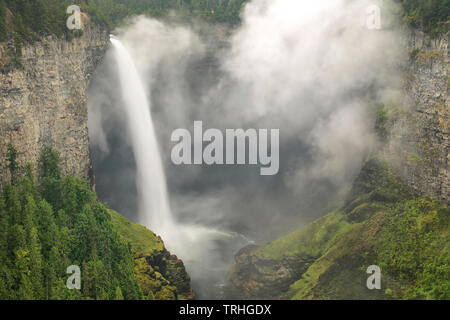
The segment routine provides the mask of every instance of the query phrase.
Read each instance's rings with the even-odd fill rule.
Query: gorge
[[[288,0],[272,1],[255,0],[247,4],[240,25],[232,27],[135,17],[125,26],[113,31],[117,36],[110,45],[109,29],[85,18],[83,34],[68,41],[49,35],[22,47],[22,67],[0,73],[0,186],[5,186],[12,180],[6,157],[10,141],[17,148],[19,164],[34,163],[34,173],[38,175],[39,156],[44,146],[50,146],[60,153],[63,174],[89,179],[100,200],[109,204],[114,228],[130,243],[134,266],[142,294],[160,299],[172,298],[213,298],[332,299],[445,298],[448,272],[448,178],[448,34],[433,35],[398,25],[398,16],[383,15],[381,31],[355,27],[366,2],[354,7],[344,1],[303,4]],[[189,128],[198,119],[221,131],[230,128],[280,129],[278,175],[264,177],[244,166],[177,166],[171,162],[171,134],[177,128]],[[380,263],[386,274],[381,291],[367,292],[363,267]],[[387,248],[397,253],[403,236],[405,248],[418,266],[415,270],[391,262]],[[13,41],[0,43],[0,61],[6,60]],[[416,242],[402,232],[402,228],[418,235]],[[403,216],[418,223],[408,225]],[[146,226],[151,232],[126,220]]]

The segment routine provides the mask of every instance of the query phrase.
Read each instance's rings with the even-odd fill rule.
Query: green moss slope
[[[140,225],[134,224],[118,213],[109,209],[113,226],[124,241],[128,243],[130,248],[137,280],[143,292],[144,296],[150,299],[164,300],[183,299],[193,299],[194,295],[190,285],[190,279],[185,269],[183,262],[174,255],[172,255],[165,249],[163,241],[151,231]]]
[[[113,210],[108,210],[111,216],[111,220],[114,227],[121,236],[130,244],[133,254],[146,255],[150,255],[156,251],[160,252],[164,249],[164,245],[162,241],[152,232],[143,226],[136,224],[131,223],[131,222],[120,214]]]
[[[450,299],[450,216],[448,208],[444,205],[427,197],[417,197],[410,193],[382,161],[374,159],[366,162],[359,176],[354,183],[351,193],[343,207],[282,238],[237,257],[231,278],[235,285],[249,297],[258,297],[262,292],[271,297],[298,299]],[[382,290],[369,290],[365,284],[369,275],[365,272],[370,265],[376,265],[381,268],[382,278]],[[287,290],[274,285],[283,278],[275,276],[286,268],[292,276],[282,280],[290,279],[291,283]],[[268,264],[276,266],[271,272],[271,277],[259,271],[261,264]],[[313,258],[313,263],[306,265],[302,260]],[[288,264],[289,259],[295,261],[295,265]],[[268,294],[267,290],[282,290]]]
[[[351,198],[346,207],[317,221],[312,224],[319,224],[318,230],[331,229],[344,230],[344,232],[330,232],[331,238],[336,239],[323,248],[322,254],[299,279],[290,287],[289,296],[295,299],[347,299],[357,298],[372,299],[450,299],[450,253],[449,249],[450,237],[449,229],[450,215],[447,207],[429,198],[417,198],[408,193],[397,179],[386,167],[383,163],[373,160],[366,164],[355,184]],[[371,265],[378,265],[382,271],[382,290],[369,290],[366,286],[366,268]],[[309,226],[298,232],[304,239],[301,245],[306,245],[303,251],[314,250],[316,234],[310,234]],[[333,221],[337,215],[342,219]]]
[[[349,231],[341,235],[335,245],[325,252],[290,288],[289,295],[294,299],[350,299],[354,298],[373,299],[450,299],[450,291],[449,216],[448,208],[428,198],[420,198],[403,202],[390,208],[380,209],[369,219],[363,222],[354,224]],[[382,290],[368,290],[365,285],[367,277],[366,268],[373,264],[378,265],[382,272]]]

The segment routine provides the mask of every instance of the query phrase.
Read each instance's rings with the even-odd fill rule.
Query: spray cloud
[[[138,17],[128,27],[118,31],[119,37],[128,51],[145,86],[146,98],[150,101],[156,136],[160,146],[163,167],[166,174],[170,205],[175,219],[181,224],[190,227],[169,236],[165,241],[185,262],[200,296],[209,297],[211,284],[225,281],[234,253],[249,241],[235,235],[242,234],[258,243],[269,241],[298,227],[323,213],[335,204],[348,187],[374,143],[371,121],[366,108],[367,100],[382,100],[389,89],[398,86],[395,68],[401,56],[399,35],[390,24],[391,1],[357,1],[335,0],[300,1],[296,0],[253,0],[248,3],[243,12],[243,23],[228,36],[216,28],[201,24],[184,25]],[[123,102],[113,60],[107,57],[90,89],[90,129],[98,187],[109,203],[134,221],[145,223],[137,217],[135,182],[136,161],[130,161],[130,134],[118,135],[117,131],[127,132],[120,106]],[[280,166],[278,175],[262,178],[257,169],[247,166],[175,166],[171,160],[171,133],[178,128],[189,128],[196,119],[211,128],[280,128]],[[382,8],[382,30],[369,30],[365,24],[367,17],[366,9],[375,3]],[[119,182],[110,181],[115,172],[125,173]],[[120,193],[120,201],[108,196]],[[109,183],[99,184],[104,177]]]

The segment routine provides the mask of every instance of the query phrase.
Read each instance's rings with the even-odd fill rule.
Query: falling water
[[[169,205],[165,178],[158,145],[156,138],[148,100],[141,80],[132,58],[127,50],[119,40],[112,36],[111,41],[115,49],[115,57],[118,67],[123,97],[125,104],[124,108],[126,112],[128,124],[129,132],[131,136],[132,146],[136,161],[137,179],[137,188],[139,200],[139,216],[140,222],[162,236],[166,236],[173,223]]]
[[[137,186],[139,202],[139,222],[163,237],[165,245],[168,249],[182,258],[193,282],[192,284],[197,293],[197,297],[206,296],[210,298],[221,298],[220,288],[226,280],[228,271],[231,267],[233,254],[239,249],[252,242],[240,235],[221,231],[214,228],[197,225],[179,224],[172,216],[169,204],[165,177],[150,111],[150,106],[143,85],[131,56],[121,42],[112,35],[111,40],[115,50],[115,57],[119,71],[122,92],[132,146],[136,161]]]

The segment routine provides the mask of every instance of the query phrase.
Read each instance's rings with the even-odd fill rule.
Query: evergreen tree
[[[147,296],[147,300],[155,300],[155,297],[152,291],[153,290],[150,290]]]
[[[61,171],[59,165],[61,160],[58,152],[49,147],[45,147],[41,154],[39,161],[40,177],[42,178],[46,178],[61,179]]]
[[[38,228],[40,240],[42,247],[42,251],[45,258],[48,258],[51,250],[55,244],[57,239],[57,227],[55,222],[53,213],[51,205],[46,202],[45,200],[41,200],[38,206],[39,213],[39,217]]]
[[[116,300],[124,300],[124,298],[122,292],[122,291],[119,286],[117,288],[116,286],[115,299]]]
[[[8,217],[8,223],[10,227],[16,224],[20,223],[21,207],[19,191],[17,187],[9,185],[5,187],[3,200],[5,201],[6,206],[5,210]]]
[[[7,253],[7,241],[8,219],[8,215],[5,206],[4,200],[0,196],[0,261],[6,261]]]
[[[5,41],[7,38],[7,34],[6,15],[6,5],[4,0],[0,0],[0,41]]]
[[[42,275],[43,275],[42,261],[41,248],[37,230],[34,226],[31,230],[31,237],[29,247],[29,275],[32,288],[33,295],[32,299],[43,299],[44,297],[43,279]]]
[[[43,198],[57,210],[58,210],[59,199],[61,198],[61,171],[59,167],[60,160],[59,153],[50,148],[46,147],[42,152],[39,161],[39,182]]]
[[[50,250],[44,272],[46,279],[46,288],[48,299],[59,300],[63,298],[61,295],[63,290],[62,290],[60,281],[58,281],[62,275],[62,263],[60,254],[58,249],[55,245]]]
[[[17,159],[17,155],[18,153],[16,148],[10,143],[8,145],[6,159],[9,163],[8,168],[10,172],[11,180],[11,185],[15,185],[17,181],[17,171],[19,167],[19,165]]]

